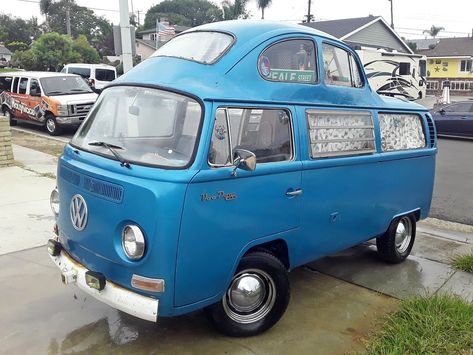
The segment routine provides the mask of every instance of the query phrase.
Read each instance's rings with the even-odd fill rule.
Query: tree
[[[66,24],[66,9],[70,8],[71,33],[73,38],[76,38],[80,35],[85,35],[88,41],[99,51],[100,55],[109,55],[113,53],[113,34],[112,25],[103,17],[95,16],[93,11],[85,7],[79,6],[72,0],[61,0],[56,2],[51,3],[48,10],[48,18],[50,30],[59,33],[63,34],[67,33]]]
[[[257,0],[257,6],[260,10],[261,8],[262,16],[261,18],[264,19],[264,10],[271,4],[272,0]]]
[[[38,26],[37,18],[33,17],[31,19],[27,20],[22,19],[3,14],[0,14],[0,41],[5,42],[6,44],[17,41],[27,43],[25,44],[30,45],[33,39],[38,37],[40,33]]]
[[[223,14],[223,19],[226,20],[241,19],[245,19],[249,17],[249,15],[246,9],[246,5],[248,0],[226,0],[221,3]]]
[[[445,30],[445,28],[444,27],[432,25],[430,29],[428,30],[424,30],[423,33],[429,35],[435,39],[439,32]]]
[[[14,42],[10,42],[5,46],[12,52],[20,51],[24,51],[28,50],[29,46],[26,43],[18,41],[12,41]]]
[[[80,59],[80,55],[73,54],[73,41],[68,35],[61,35],[55,32],[51,32],[43,35],[34,42],[31,49],[37,69],[44,70],[55,71],[60,67],[71,61],[75,61],[76,59]]]
[[[156,20],[161,17],[165,17],[173,24],[188,26],[195,26],[207,23],[218,21],[223,19],[222,13],[221,9],[212,3],[206,0],[166,0],[156,5],[151,7],[146,14],[144,22],[144,28],[154,28],[156,25]]]
[[[44,15],[45,15],[45,23],[46,29],[49,29],[49,24],[48,17],[51,6],[53,2],[53,0],[40,0],[40,4],[39,2],[40,8],[40,13]]]
[[[73,41],[72,50],[80,55],[80,62],[87,63],[100,63],[100,57],[96,49],[91,46],[87,40],[86,35],[79,35],[78,38]]]

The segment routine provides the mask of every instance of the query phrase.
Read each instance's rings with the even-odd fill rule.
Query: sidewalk
[[[308,265],[309,269],[338,278],[345,281],[398,298],[403,298],[417,294],[424,295],[451,292],[473,302],[473,275],[455,270],[450,267],[450,260],[455,255],[473,251],[473,227],[431,219],[419,223],[416,241],[412,254],[405,263],[397,265],[387,265],[378,260],[373,243],[367,243],[319,260]],[[44,245],[50,237],[54,220],[49,205],[49,195],[55,184],[57,158],[34,150],[14,145],[14,155],[18,166],[0,169],[0,178],[3,182],[0,186],[0,223],[6,232],[0,240],[0,255]]]

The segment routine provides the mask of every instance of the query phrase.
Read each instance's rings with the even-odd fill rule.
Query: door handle
[[[290,190],[286,192],[286,196],[288,196],[289,197],[302,195],[303,191],[302,189],[297,189],[295,190]]]

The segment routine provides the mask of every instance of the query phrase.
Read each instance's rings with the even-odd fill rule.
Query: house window
[[[453,91],[470,91],[473,87],[473,82],[469,81],[451,81],[451,88],[449,88]]]
[[[460,65],[460,71],[463,72],[471,72],[472,70],[472,60],[461,60]]]
[[[374,132],[372,116],[370,112],[358,111],[315,110],[308,109],[306,113],[308,123],[309,131],[310,150],[311,158],[317,158],[350,156],[362,154],[367,154],[375,152]]]
[[[439,82],[437,81],[427,81],[427,84],[426,89],[429,90],[438,90],[439,88]]]

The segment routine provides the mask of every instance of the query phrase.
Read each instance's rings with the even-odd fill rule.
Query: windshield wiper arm
[[[117,145],[111,144],[101,141],[94,141],[87,144],[94,146],[101,146],[106,148],[110,150],[110,151],[120,163],[121,166],[125,166],[126,168],[130,168],[130,166],[129,162],[120,155],[116,150],[117,149],[125,149],[122,147]]]

